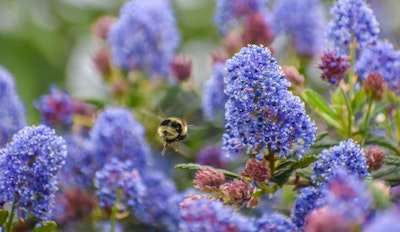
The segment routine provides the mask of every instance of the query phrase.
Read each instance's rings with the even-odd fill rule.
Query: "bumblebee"
[[[163,150],[162,150],[161,154],[164,155],[166,150],[171,144],[175,143],[176,145],[176,152],[178,149],[179,141],[181,141],[188,137],[187,129],[187,125],[185,121],[179,118],[172,117],[168,117],[160,123],[160,124],[157,131],[159,136],[163,140],[164,144]]]

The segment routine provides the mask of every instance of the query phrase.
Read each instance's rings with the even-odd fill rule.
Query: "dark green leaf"
[[[319,158],[315,155],[308,155],[297,161],[294,159],[288,159],[281,163],[277,168],[274,174],[271,179],[274,182],[281,186],[286,183],[292,174],[294,170],[301,168],[305,168],[318,159]]]
[[[380,136],[375,136],[371,135],[367,137],[365,142],[367,143],[365,144],[373,144],[381,146],[391,150],[398,155],[400,155],[400,151],[396,144],[395,144],[386,137]]]
[[[371,172],[372,177],[382,179],[388,178],[390,176],[396,173],[400,173],[400,167],[396,166],[384,166],[379,169],[379,170]]]
[[[318,160],[318,156],[316,155],[307,155],[305,156],[297,162],[294,166],[295,169],[299,169],[308,167],[311,164],[317,160]]]
[[[2,226],[6,221],[9,214],[10,213],[6,210],[0,210],[0,226]]]
[[[311,180],[311,176],[313,172],[312,169],[299,169],[295,171],[297,172],[296,173],[302,177],[306,179]]]
[[[323,132],[321,132],[316,135],[315,143],[316,142],[317,142],[323,139],[330,134],[326,131]]]
[[[40,226],[39,227],[35,227],[33,231],[36,232],[48,232],[55,231],[56,227],[57,229],[57,224],[53,221],[48,221],[46,222]]]
[[[237,174],[226,170],[220,169],[215,168],[211,166],[197,164],[195,163],[186,163],[184,164],[179,164],[174,167],[177,169],[186,169],[198,171],[199,170],[207,169],[207,168],[216,170],[222,172],[225,176],[226,178],[233,179],[240,178],[240,175]]]
[[[384,160],[385,164],[391,165],[400,166],[400,157],[396,156],[386,156]]]

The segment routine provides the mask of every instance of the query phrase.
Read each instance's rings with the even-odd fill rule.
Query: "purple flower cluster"
[[[358,144],[354,143],[350,138],[348,141],[343,141],[338,145],[324,150],[319,154],[319,158],[314,164],[314,170],[312,176],[312,181],[316,184],[320,184],[324,182],[328,181],[334,177],[338,169],[343,168],[348,172],[361,178],[369,175],[365,155],[363,151]]]
[[[212,78],[206,82],[204,87],[202,105],[203,113],[208,120],[212,120],[216,118],[224,112],[224,107],[228,97],[224,93],[224,76],[226,75],[226,71],[223,63],[217,62],[214,66]]]
[[[4,67],[0,66],[0,118],[1,122],[0,127],[0,144],[1,146],[7,143],[11,138],[14,133],[23,128],[27,124],[25,116],[25,108],[18,95],[15,88],[14,78],[11,75]]]
[[[142,170],[148,166],[151,161],[150,147],[145,140],[145,129],[133,116],[130,110],[122,108],[115,108],[109,107],[101,112],[98,116],[90,132],[90,142],[94,144],[96,157],[104,164],[111,160],[111,158],[117,158],[120,160],[131,160],[133,167],[139,170]]]
[[[303,189],[299,192],[295,201],[294,206],[291,213],[291,218],[293,223],[299,228],[303,228],[304,224],[305,224],[306,216],[313,210],[319,206],[318,201],[321,197],[321,192],[316,188],[312,187],[308,187]]]
[[[227,158],[223,155],[222,150],[220,146],[214,146],[210,145],[203,148],[199,151],[197,158],[197,163],[201,164],[202,165],[208,165],[217,168],[225,168],[228,166],[228,162]]]
[[[179,226],[180,231],[192,232],[205,231],[225,232],[228,231],[245,232],[256,231],[252,222],[245,217],[237,213],[232,207],[223,205],[222,202],[203,197],[188,197],[181,204],[181,209],[180,213],[181,219]]]
[[[321,75],[322,79],[326,81],[332,85],[338,86],[340,82],[344,77],[345,73],[347,72],[350,67],[350,61],[348,56],[346,55],[340,54],[337,50],[333,50],[331,51],[326,51],[322,57],[321,55],[321,62],[318,67],[322,70],[322,71]]]
[[[258,219],[257,219],[255,223],[256,229],[255,231],[259,231],[278,232],[294,232],[299,231],[297,227],[291,220],[280,214],[275,213],[271,214],[268,213],[263,215]]]
[[[237,25],[242,22],[245,17],[250,15],[254,13],[259,13],[265,16],[266,12],[266,5],[269,0],[216,0],[216,10],[214,18],[214,21],[218,28],[219,32],[223,35],[225,35]]]
[[[250,45],[243,48],[229,60],[226,63],[227,74],[224,79],[225,85],[224,91],[228,96],[228,100],[225,106],[226,132],[223,136],[223,148],[226,154],[235,154],[242,148],[247,147],[247,154],[263,154],[267,151],[273,152],[282,158],[294,155],[301,157],[314,141],[316,131],[315,124],[311,122],[300,99],[287,90],[290,84],[285,78],[283,71],[272,56],[270,51],[266,48],[254,45]]]
[[[124,162],[122,162],[116,159],[112,159],[110,163],[106,164],[102,169],[96,172],[95,176],[94,185],[97,189],[96,194],[99,199],[99,203],[101,207],[112,208],[116,203],[117,198],[117,194],[120,194],[118,205],[123,207],[119,210],[126,210],[128,206],[130,207],[134,207],[140,204],[145,195],[145,187],[142,181],[142,179],[137,170],[132,170],[132,164],[129,160]]]
[[[328,32],[328,36],[334,43],[335,47],[339,48],[339,51],[349,55],[349,47],[351,42],[353,41],[357,42],[360,47],[364,47],[377,41],[379,30],[379,25],[372,11],[364,0],[337,0],[335,4],[331,9],[330,13],[335,17],[331,22]]]
[[[399,221],[400,213],[400,205],[396,205],[396,206],[384,212],[381,212],[376,215],[365,227],[363,231],[368,232],[381,232],[396,231],[400,231],[400,225]]]
[[[388,85],[396,94],[400,94],[400,78],[398,78],[400,74],[400,51],[396,51],[391,43],[384,41],[378,40],[375,44],[365,47],[357,61],[356,66],[356,71],[362,79],[367,78],[369,74],[380,74],[383,79]]]
[[[321,52],[323,48],[323,33],[325,29],[326,22],[323,10],[324,10],[322,3],[318,0],[304,0],[300,1],[296,0],[284,0],[280,1],[275,1],[272,11],[273,19],[273,29],[276,34],[283,32],[293,38],[295,48],[298,53],[304,55],[311,57]]]
[[[129,70],[140,69],[151,75],[167,75],[170,63],[172,61],[175,51],[179,45],[180,41],[179,33],[175,24],[175,18],[169,0],[155,0],[151,1],[131,0],[126,3],[121,10],[118,21],[112,26],[109,32],[109,40],[111,47],[111,54],[112,62],[117,66]]]
[[[58,124],[63,125],[71,125],[73,122],[74,105],[72,97],[67,93],[62,91],[53,85],[51,86],[48,94],[42,96],[33,103],[35,107],[41,114],[42,123],[49,126],[53,126]]]
[[[42,125],[40,126],[25,127],[13,136],[12,141],[4,148],[0,152],[0,195],[4,201],[10,204],[14,203],[17,208],[29,211],[39,218],[46,219],[49,213],[54,208],[54,200],[57,189],[57,181],[56,174],[62,166],[67,155],[65,141],[60,137],[56,135],[54,130]]]

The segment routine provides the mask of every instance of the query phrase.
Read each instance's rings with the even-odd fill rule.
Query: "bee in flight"
[[[172,117],[168,117],[160,123],[160,124],[157,131],[159,136],[163,140],[164,144],[163,150],[162,150],[161,154],[164,155],[166,150],[171,144],[175,143],[176,145],[176,152],[178,149],[179,141],[181,141],[188,137],[187,129],[187,125],[185,121],[179,118]]]

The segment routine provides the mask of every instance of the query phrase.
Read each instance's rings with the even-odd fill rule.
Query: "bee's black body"
[[[177,118],[169,117],[161,122],[158,131],[159,136],[162,138],[165,143],[164,146],[164,150],[163,148],[162,154],[164,154],[166,149],[170,144],[174,143],[178,146],[179,141],[183,140],[188,136],[187,131],[187,126],[185,121],[181,119]]]

